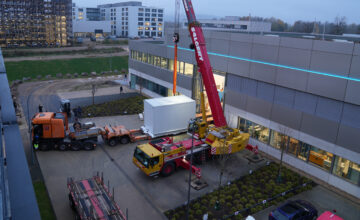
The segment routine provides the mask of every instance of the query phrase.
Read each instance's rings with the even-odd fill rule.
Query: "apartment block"
[[[24,0],[0,0],[0,47],[7,47],[32,46],[67,46],[72,35],[72,18],[71,16],[72,0],[34,0],[30,1]]]

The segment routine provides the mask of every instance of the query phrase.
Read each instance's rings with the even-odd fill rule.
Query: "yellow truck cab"
[[[159,174],[162,166],[163,166],[163,154],[158,150],[151,145],[149,144],[143,144],[137,146],[134,152],[133,161],[134,164],[143,171],[146,175],[150,176],[154,176]]]

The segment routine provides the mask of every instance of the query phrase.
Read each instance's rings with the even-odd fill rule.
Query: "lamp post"
[[[191,183],[192,166],[193,156],[193,150],[194,134],[195,130],[193,128],[192,131],[192,142],[191,147],[190,164],[189,174],[188,183],[188,198],[187,202],[186,219],[188,220],[189,218],[190,199]]]

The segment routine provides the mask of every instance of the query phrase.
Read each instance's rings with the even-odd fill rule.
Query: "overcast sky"
[[[318,21],[333,21],[336,16],[345,16],[347,19],[347,23],[355,23],[360,24],[360,0],[192,0],[195,10],[198,17],[207,16],[221,17],[228,16],[246,16],[251,14],[251,16],[272,17],[276,17],[292,24],[295,20],[314,21],[315,19]],[[153,6],[165,8],[165,18],[171,21],[174,19],[174,5],[175,0],[137,0],[142,1],[144,6]],[[99,4],[123,2],[126,0],[73,0],[73,2],[80,6],[96,7]],[[185,18],[183,14],[184,12],[181,0],[181,5],[182,18]]]

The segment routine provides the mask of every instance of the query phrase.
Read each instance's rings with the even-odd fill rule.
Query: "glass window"
[[[173,59],[169,59],[169,64],[168,69],[171,71],[175,70],[174,69],[174,60]]]
[[[177,68],[179,73],[184,74],[184,62],[178,61],[177,62]]]
[[[282,146],[286,149],[288,140],[288,136],[285,135],[273,130],[271,130],[270,141],[270,145],[274,147],[274,148],[281,149],[281,145]]]
[[[323,168],[327,170],[330,170],[333,157],[333,154],[312,146],[309,153],[309,162],[310,162]]]
[[[159,66],[160,68],[161,64],[160,61],[161,63],[160,57],[156,56],[154,56],[154,66]]]
[[[191,75],[189,76],[193,75],[194,64],[193,66],[193,64],[185,63],[185,67],[184,72],[185,75]]]
[[[298,151],[299,147],[299,143],[300,144],[298,140],[293,138],[290,138],[290,139],[287,152],[295,156],[297,156]]]
[[[167,69],[167,59],[162,57],[161,60],[161,68]]]
[[[269,137],[270,129],[261,125],[258,125],[254,126],[254,132],[255,138],[264,143],[267,144],[269,140]]]
[[[147,55],[149,54],[146,53],[142,53],[142,62],[145,62],[146,64],[148,57]]]
[[[302,160],[307,161],[307,160],[311,146],[312,145],[310,145],[306,143],[300,142],[299,145],[300,146],[299,149],[298,155],[297,157]]]
[[[337,156],[336,157],[333,172],[334,174],[338,176],[346,179],[355,184],[358,184],[360,180],[360,165],[341,157]]]
[[[154,65],[154,56],[150,54],[149,54],[147,63],[151,65]]]
[[[245,125],[246,121],[244,118],[238,117],[238,128],[240,131],[247,132],[245,129]]]

